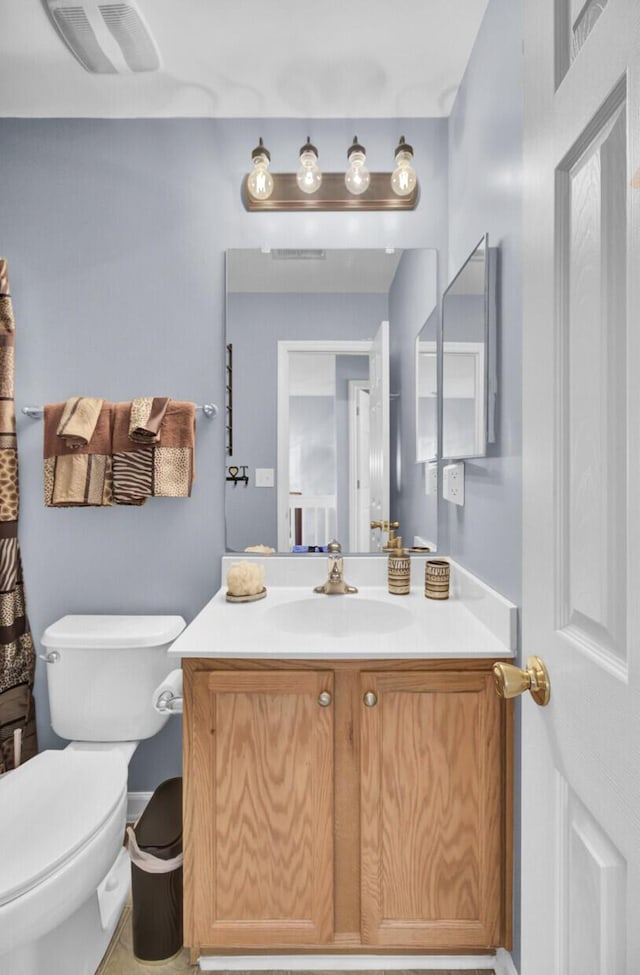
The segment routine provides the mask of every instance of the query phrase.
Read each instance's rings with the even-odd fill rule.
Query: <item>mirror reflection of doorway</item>
[[[486,411],[484,407],[485,344],[472,342],[443,342],[443,410],[446,405],[446,423],[443,427],[443,458],[452,458],[482,456],[486,451]]]
[[[369,382],[371,340],[355,341],[282,341],[278,345],[278,549],[292,551],[323,550],[332,538],[338,538],[345,551],[368,551],[370,547],[370,506],[369,475],[371,464],[369,430]]]
[[[336,418],[336,356],[330,353],[291,352],[289,356],[289,395],[288,400],[289,422],[289,550],[322,548],[338,533],[338,442]]]

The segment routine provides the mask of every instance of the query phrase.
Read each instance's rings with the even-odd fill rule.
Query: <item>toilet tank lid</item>
[[[46,628],[41,641],[44,647],[51,649],[109,649],[162,646],[171,643],[182,631],[186,624],[182,616],[144,615],[66,615]]]

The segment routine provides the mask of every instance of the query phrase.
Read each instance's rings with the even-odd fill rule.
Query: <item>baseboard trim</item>
[[[339,971],[379,971],[388,970],[457,971],[484,970],[493,971],[498,975],[517,975],[514,969],[499,967],[497,955],[466,956],[382,955],[335,955],[299,955],[199,956],[199,966],[201,971]],[[509,959],[508,953],[502,952]]]
[[[510,953],[503,949],[498,949],[496,956],[495,969],[496,975],[518,975],[518,973]]]
[[[132,823],[136,822],[144,810],[152,795],[152,792],[129,792],[127,798],[127,822]]]

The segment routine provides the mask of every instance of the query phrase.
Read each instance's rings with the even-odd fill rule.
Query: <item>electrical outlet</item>
[[[443,498],[457,505],[464,506],[464,462],[459,462],[446,465],[443,468]]]
[[[437,462],[425,463],[425,494],[428,496],[437,496],[438,490],[438,466]]]

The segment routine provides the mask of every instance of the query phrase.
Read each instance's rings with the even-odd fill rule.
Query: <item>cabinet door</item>
[[[267,946],[328,942],[333,932],[333,674],[329,672],[201,672],[194,675],[191,733],[192,750],[188,836],[185,865],[187,881],[193,888],[191,929],[192,945]]]
[[[454,949],[500,945],[503,893],[503,767],[500,704],[489,673],[442,672],[432,673],[362,673],[361,888],[362,934],[363,944]]]

